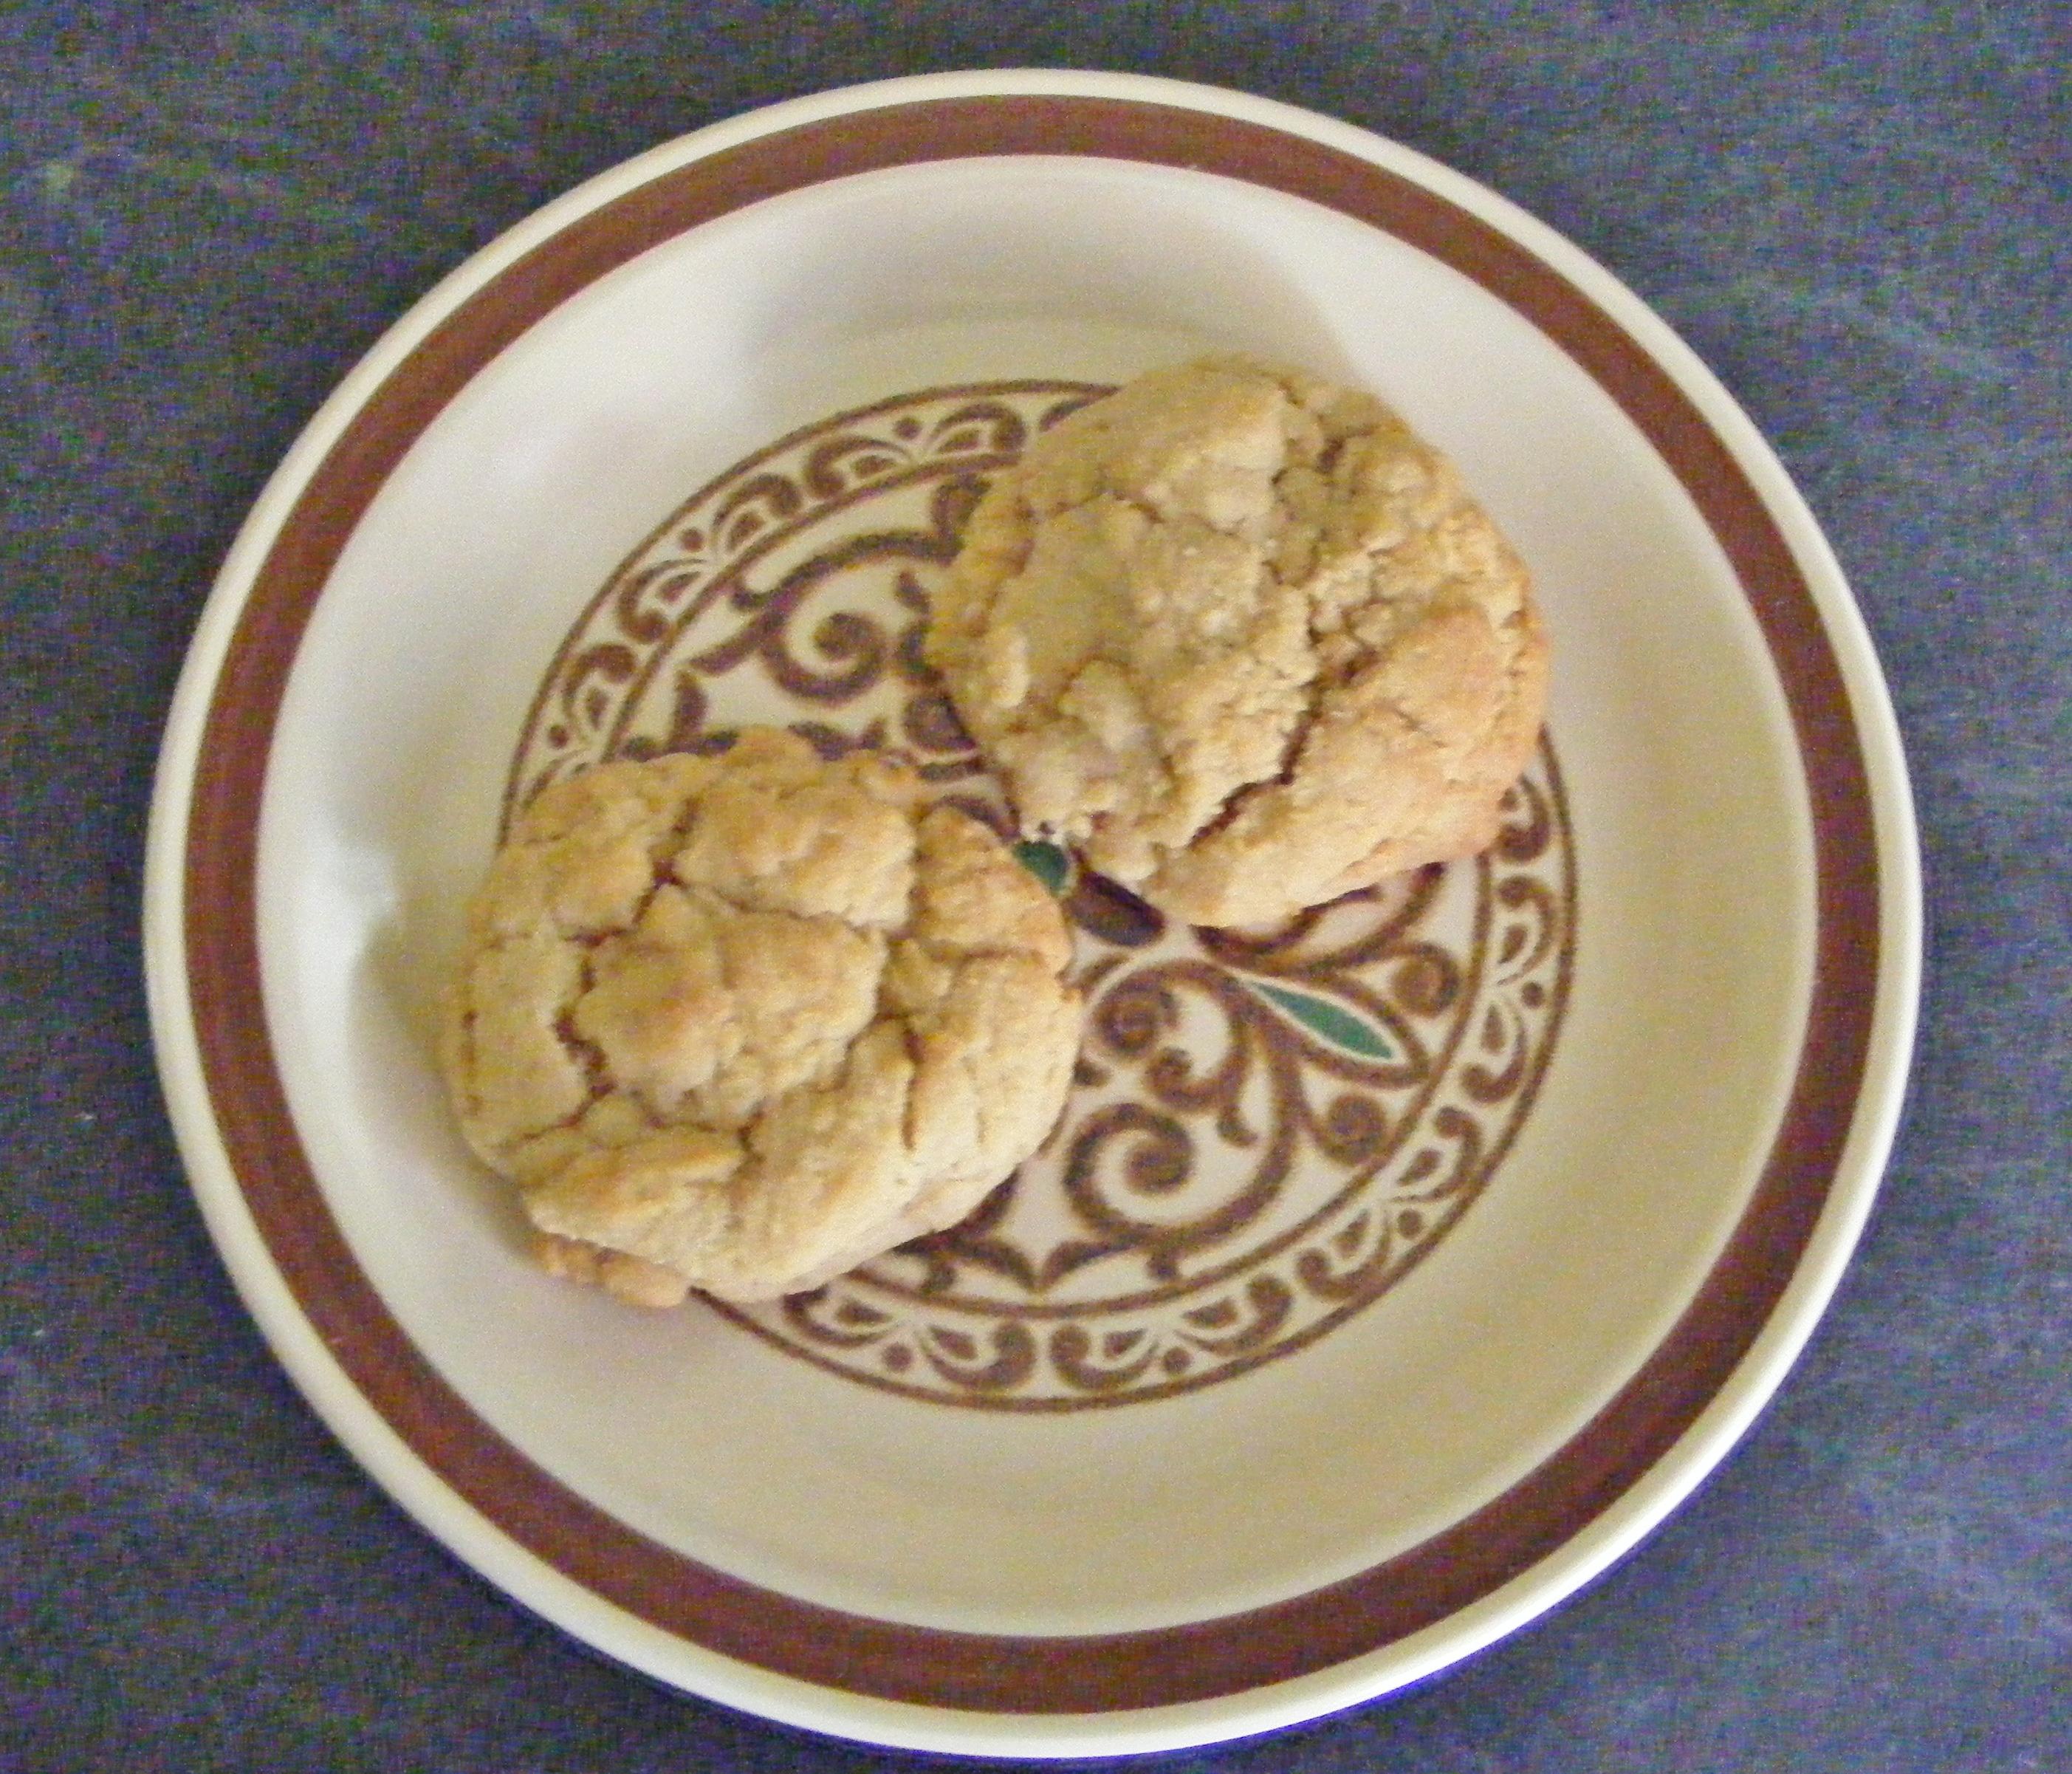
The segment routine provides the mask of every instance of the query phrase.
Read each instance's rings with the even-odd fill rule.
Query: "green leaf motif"
[[[1371,1026],[1330,1000],[1256,981],[1256,989],[1291,1015],[1309,1030],[1338,1047],[1364,1057],[1385,1059],[1395,1057],[1393,1047]]]
[[[1018,861],[1041,882],[1054,895],[1060,892],[1070,871],[1070,860],[1067,852],[1056,845],[1040,841],[1024,841],[1013,846],[1013,853]]]

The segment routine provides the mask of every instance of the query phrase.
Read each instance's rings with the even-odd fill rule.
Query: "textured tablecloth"
[[[678,1698],[594,1658],[493,1592],[410,1525],[319,1426],[244,1315],[187,1196],[154,1080],[137,939],[143,828],[156,744],[181,656],[218,562],[269,471],[342,372],[439,275],[547,198],[656,142],[773,99],[901,72],[1024,64],[1152,71],[1306,104],[1416,146],[1517,200],[1605,261],[1683,331],[1774,441],[1829,531],[1880,646],[1909,747],[1923,825],[1931,952],[1910,1113],[1860,1255],[1804,1359],[1749,1437],[1696,1498],[1618,1570],[1538,1624],[1421,1690],[1279,1739],[1180,1758],[1180,1765],[1256,1770],[2059,1770],[2072,1765],[2072,490],[2068,490],[2068,24],[2057,6],[1794,6],[962,5],[9,5],[0,14],[0,573],[6,648],[0,1221],[0,1768],[837,1769],[906,1764]]]

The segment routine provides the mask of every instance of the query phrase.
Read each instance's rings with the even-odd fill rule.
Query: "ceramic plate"
[[[150,844],[148,970],[166,1089],[196,1196],[250,1310],[317,1410],[398,1503],[487,1578],[590,1644],[670,1684],[781,1720],[886,1744],[1038,1756],[1170,1747],[1270,1728],[1382,1694],[1487,1644],[1600,1572],[1692,1490],[1773,1391],[1836,1285],[1887,1155],[1911,1039],[1918,953],[1918,873],[1904,768],[1875,659],[1828,549],[1769,450],[1689,351],[1598,267],[1497,197],[1399,147],[1330,121],[1236,95],[1134,78],[1047,74],[930,77],[787,104],[656,150],[551,206],[456,272],[382,341],[313,422],[253,512],[204,615],[167,731]],[[1453,455],[1536,574],[1556,661],[1549,731],[1489,851],[1263,931],[1177,928],[1055,850],[1024,851],[1073,918],[1091,1012],[1074,1094],[1050,1143],[964,1225],[779,1307],[643,1315],[536,1271],[508,1192],[468,1160],[444,1109],[430,1032],[459,912],[509,810],[545,781],[609,756],[719,746],[748,720],[906,751],[944,793],[984,808],[995,792],[917,655],[928,598],[978,490],[1048,423],[1140,369],[1234,348],[1373,387]]]

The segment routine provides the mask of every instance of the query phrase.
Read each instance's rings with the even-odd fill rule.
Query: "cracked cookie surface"
[[[1215,358],[1153,372],[1065,418],[992,484],[966,528],[960,554],[935,597],[926,648],[967,727],[1005,783],[1024,830],[1075,844],[1092,866],[1178,917],[1212,926],[1269,921],[1416,866],[1471,854],[1494,839],[1498,801],[1530,757],[1544,712],[1547,649],[1525,568],[1446,461],[1373,396],[1247,360]]]
[[[1077,1048],[1081,1002],[1067,979],[1071,940],[1055,903],[992,831],[954,808],[928,806],[911,770],[866,751],[824,764],[804,740],[772,729],[749,729],[726,755],[606,764],[550,786],[518,817],[475,899],[442,1033],[442,1064],[462,1131],[478,1155],[516,1182],[548,1267],[645,1304],[675,1304],[692,1286],[734,1302],[768,1299],[818,1284],[911,1237],[956,1223],[1042,1141],[1061,1109]]]

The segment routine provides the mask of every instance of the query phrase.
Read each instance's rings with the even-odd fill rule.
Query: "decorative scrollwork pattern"
[[[763,1308],[722,1310],[738,1325],[832,1372],[919,1397],[982,1408],[1057,1411],[1157,1397],[1242,1373],[1306,1345],[1382,1295],[1438,1242],[1488,1185],[1529,1111],[1562,1023],[1574,952],[1576,877],[1568,813],[1552,750],[1544,742],[1484,856],[1399,879],[1263,930],[1187,929],[1048,845],[1021,846],[1024,862],[1059,895],[1075,927],[1089,1022],[1072,1097],[1046,1145],[966,1220],[816,1290]],[[1087,384],[1024,381],[934,389],[835,417],[744,461],[685,501],[595,596],[557,655],[534,702],[507,785],[506,816],[555,778],[610,757],[721,749],[749,722],[787,724],[829,755],[868,745],[906,755],[944,795],[1005,830],[1001,801],[919,650],[931,593],[985,484],[1041,430],[1104,390]]]

